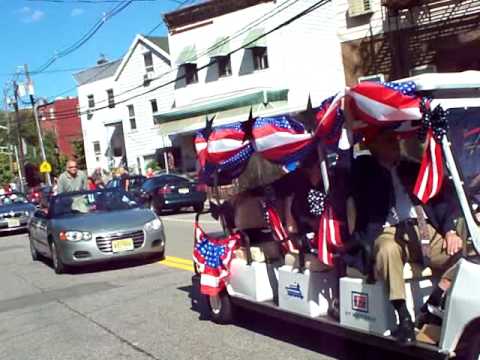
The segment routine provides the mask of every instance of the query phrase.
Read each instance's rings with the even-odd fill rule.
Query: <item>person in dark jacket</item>
[[[373,256],[375,276],[385,281],[389,298],[399,316],[399,325],[394,334],[400,342],[407,343],[415,341],[414,325],[405,303],[405,284],[403,276],[404,264],[409,261],[425,261],[439,277],[445,278],[444,272],[458,259],[462,245],[462,241],[455,231],[455,219],[459,214],[458,207],[453,197],[446,179],[441,192],[426,204],[421,204],[412,192],[419,170],[419,164],[401,157],[400,146],[395,132],[387,130],[376,135],[367,145],[372,155],[359,156],[352,164],[353,197],[357,213],[352,240],[361,242],[370,249]],[[441,286],[434,290],[429,300],[432,304],[440,301],[443,291]],[[420,242],[423,238],[423,252]]]

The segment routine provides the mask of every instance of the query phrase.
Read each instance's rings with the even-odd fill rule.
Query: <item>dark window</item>
[[[231,63],[230,56],[223,56],[217,58],[219,77],[224,77],[231,76],[232,74]]]
[[[267,69],[269,67],[268,60],[267,48],[265,47],[255,47],[257,48],[252,48],[252,53],[254,65],[254,69],[257,70]]]
[[[99,155],[101,153],[100,142],[98,141],[94,141],[93,144],[94,153],[97,155]]]
[[[157,101],[156,99],[151,99],[153,100],[150,100],[151,105],[152,113],[155,114],[158,112],[158,108]]]
[[[129,118],[130,126],[131,130],[135,130],[137,126],[136,127],[136,123],[134,107],[133,105],[127,105]]]
[[[150,52],[146,52],[148,53],[144,53],[144,58],[145,68],[146,72],[153,72],[154,70],[153,64],[153,60],[152,53]]]
[[[198,82],[197,65],[195,64],[184,64],[183,67],[184,67],[185,75],[185,81],[187,85],[190,84],[196,83]]]
[[[95,106],[95,104],[94,95],[89,95],[87,96],[88,102],[88,107],[90,108],[94,108]]]
[[[108,89],[107,92],[108,102],[108,106],[111,108],[115,107],[115,105],[113,89]]]

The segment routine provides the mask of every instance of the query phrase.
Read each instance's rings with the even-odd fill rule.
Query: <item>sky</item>
[[[0,84],[2,89],[13,80],[16,71],[23,70],[23,65],[28,64],[29,70],[34,72],[50,59],[82,38],[103,15],[120,3],[104,2],[92,3],[76,0],[0,0],[0,27],[2,31],[2,43],[0,49]],[[94,65],[102,53],[110,60],[118,59],[127,51],[136,34],[141,33],[146,34],[156,26],[161,24],[152,35],[161,36],[166,35],[167,30],[162,21],[162,14],[179,8],[178,0],[134,0],[132,4],[116,15],[109,18],[94,36],[81,47],[72,53],[55,61],[45,72],[33,76],[36,96],[52,99],[67,90],[72,89],[62,96],[76,96],[75,84],[72,73]],[[0,103],[3,109],[3,94]]]

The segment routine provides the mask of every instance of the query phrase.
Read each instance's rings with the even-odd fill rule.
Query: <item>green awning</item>
[[[220,37],[213,43],[211,47],[210,46],[211,51],[209,51],[209,56],[213,58],[214,57],[219,57],[228,55],[230,52],[230,48],[229,41],[227,37]]]
[[[195,45],[190,45],[183,48],[178,57],[176,62],[178,66],[179,65],[191,63],[196,63],[197,61],[196,57],[197,57]]]
[[[281,90],[267,90],[250,93],[227,98],[209,101],[187,107],[184,109],[176,110],[166,113],[159,114],[154,116],[156,123],[160,123],[194,117],[197,116],[203,116],[223,111],[246,106],[250,106],[262,103],[264,104],[275,101],[283,101],[288,100],[288,89],[283,89]]]
[[[249,48],[262,47],[266,47],[266,36],[262,37],[258,39],[258,37],[262,36],[264,33],[264,29],[262,28],[255,28],[251,30],[250,30],[243,42],[243,46],[248,49]]]

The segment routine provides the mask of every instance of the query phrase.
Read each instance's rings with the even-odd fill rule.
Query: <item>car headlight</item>
[[[72,231],[64,231],[59,233],[59,236],[60,240],[75,241],[73,242],[78,241],[85,240],[87,241],[92,239],[92,235],[90,232]]]
[[[145,224],[145,228],[147,231],[152,230],[158,230],[162,227],[162,223],[160,219],[158,218],[155,219]]]

